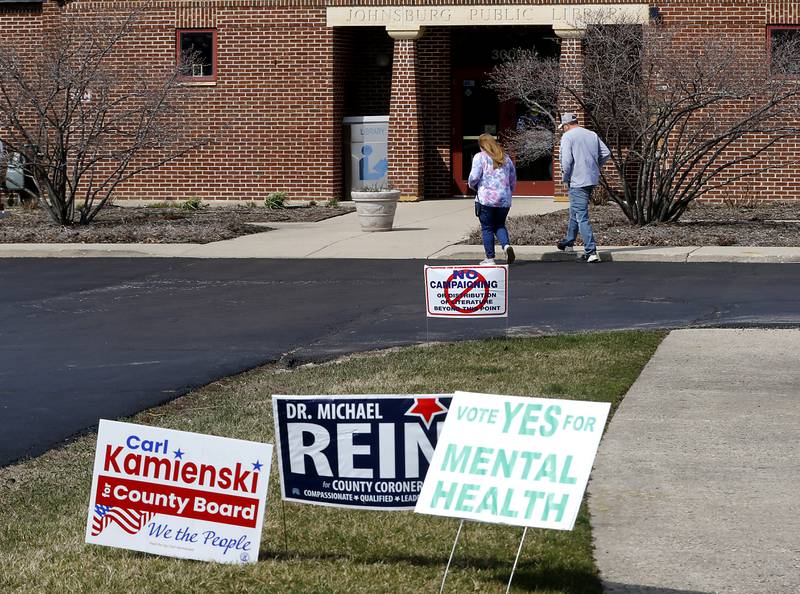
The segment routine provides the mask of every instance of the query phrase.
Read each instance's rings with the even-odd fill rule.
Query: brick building
[[[192,90],[189,113],[217,139],[214,145],[135,178],[117,191],[117,198],[159,200],[197,198],[208,200],[261,200],[271,191],[287,191],[291,199],[324,200],[345,198],[345,162],[350,149],[344,145],[343,119],[352,116],[389,116],[388,164],[390,178],[409,199],[445,198],[466,193],[465,178],[478,133],[499,132],[513,126],[521,115],[519,106],[502,102],[481,84],[489,70],[515,47],[535,47],[541,53],[559,56],[566,75],[574,75],[581,53],[581,31],[575,27],[576,15],[597,6],[646,21],[656,11],[665,22],[682,23],[693,29],[733,36],[745,47],[766,48],[772,31],[800,28],[800,4],[795,0],[668,0],[651,4],[622,0],[592,3],[531,0],[501,4],[472,0],[458,0],[442,3],[426,0],[397,4],[384,0],[152,0],[136,43],[126,45],[126,60],[143,65],[173,61],[183,45],[199,49],[208,62],[185,80]],[[82,0],[64,3],[47,0],[0,0],[0,37],[11,38],[19,47],[34,46],[47,32],[48,23],[64,11],[81,14],[128,10],[137,2]],[[744,182],[764,199],[800,199],[800,168],[792,164],[789,170],[768,172]],[[544,160],[521,170],[518,195],[553,196],[554,188],[551,160]],[[800,159],[800,145],[788,141],[777,147],[789,162]]]

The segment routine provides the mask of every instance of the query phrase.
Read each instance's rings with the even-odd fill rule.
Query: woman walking
[[[481,224],[483,242],[486,258],[480,264],[491,265],[495,264],[495,234],[504,252],[509,265],[514,262],[515,256],[505,225],[507,216],[511,206],[513,192],[516,185],[516,170],[512,161],[492,135],[483,133],[478,140],[481,151],[474,156],[468,182],[469,186],[477,192],[475,208]]]

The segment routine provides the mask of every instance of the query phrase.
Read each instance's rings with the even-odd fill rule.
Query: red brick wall
[[[419,41],[420,93],[422,128],[424,143],[423,163],[424,181],[424,197],[428,199],[449,197],[453,194],[450,151],[451,141],[451,120],[452,90],[450,61],[450,29],[445,27],[432,27],[427,29]]]
[[[736,40],[743,53],[762,55],[767,46],[767,26],[774,24],[800,24],[800,4],[795,0],[720,0],[713,2],[701,2],[686,0],[669,0],[660,4],[664,23],[679,25],[686,28],[681,40],[690,47],[703,35],[710,33]],[[779,168],[736,181],[730,185],[706,194],[705,199],[711,201],[734,200],[800,200],[800,140],[782,142],[759,160],[742,164],[731,171],[730,175],[735,176],[746,170],[753,171],[761,169],[765,166],[779,165]],[[725,153],[730,158],[738,158],[752,150],[755,143],[744,140]],[[743,103],[730,105],[730,114],[740,114],[745,112],[747,105]]]
[[[389,180],[401,193],[401,199],[419,200],[424,195],[423,180],[423,171],[424,155],[422,150],[421,117],[421,73],[418,60],[419,50],[419,39],[395,39],[392,68],[392,92],[389,118],[388,143]]]
[[[13,47],[21,60],[30,61],[35,49],[41,43],[42,25],[53,3],[41,5],[37,4],[0,4],[0,47]],[[4,186],[5,174],[5,165],[0,163],[0,186]],[[7,137],[8,131],[3,130],[0,120],[0,138]],[[4,149],[9,150],[8,145]]]
[[[579,79],[582,79],[583,65],[582,40],[566,38],[561,40],[560,53],[559,72],[563,74],[565,79],[570,80],[573,87],[581,88]],[[560,167],[560,142],[555,142],[553,156],[553,177],[555,182],[554,189],[555,197],[561,201],[567,201],[567,191],[562,181],[562,175]],[[565,92],[558,97],[559,108],[562,113],[576,113],[582,126],[586,124],[586,119],[583,112],[579,107],[573,96]]]
[[[218,37],[218,76],[216,84],[192,86],[186,115],[216,140],[212,145],[139,176],[119,187],[117,199],[185,200],[189,198],[253,200],[259,201],[272,191],[286,191],[291,199],[326,200],[342,196],[341,148],[341,121],[344,111],[344,91],[332,81],[342,78],[348,41],[341,31],[326,27],[324,7],[281,6],[269,1],[197,0],[192,2],[164,1],[155,3],[148,13],[138,42],[127,46],[125,60],[140,64],[173,63],[175,55],[175,28],[216,28]],[[77,12],[114,10],[123,3],[77,2],[68,9]]]
[[[28,5],[22,4],[0,4],[0,44],[12,43],[21,55],[34,48],[40,42],[44,11],[45,6],[34,4]]]

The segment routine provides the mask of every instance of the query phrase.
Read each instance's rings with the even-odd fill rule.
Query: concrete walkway
[[[204,245],[182,244],[0,244],[0,257],[93,257],[118,256],[214,258],[358,258],[425,259],[434,257],[464,240],[478,225],[471,199],[436,200],[398,204],[393,230],[389,232],[367,233],[361,231],[355,212],[316,223],[270,223],[266,225],[277,230]],[[529,214],[541,214],[565,208],[564,204],[555,202],[551,199],[518,199],[514,204],[512,212],[517,216]],[[485,256],[479,247],[480,260]]]
[[[474,215],[471,198],[402,203],[398,205],[393,231],[385,233],[366,233],[361,231],[356,214],[352,213],[315,223],[270,223],[266,225],[277,230],[204,245],[192,244],[0,244],[0,257],[176,257],[199,258],[359,258],[479,260],[485,257],[481,246],[460,243],[479,225]],[[771,263],[800,262],[800,248],[698,247],[616,247],[600,246],[600,255],[604,261],[689,262],[764,262]],[[547,199],[516,199],[513,206],[512,215],[542,214],[567,208],[566,204]],[[519,260],[538,261],[573,260],[576,255],[559,253],[553,246],[515,246]]]
[[[601,443],[588,493],[596,549],[595,556],[608,592],[620,593],[713,592],[759,594],[799,593],[800,589],[800,364],[800,330],[683,330],[670,333],[627,394]]]

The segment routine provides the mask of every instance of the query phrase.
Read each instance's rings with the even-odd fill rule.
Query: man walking
[[[577,115],[573,113],[564,113],[561,119],[561,124],[564,129],[560,144],[560,162],[563,182],[567,185],[569,198],[569,220],[566,237],[557,243],[557,250],[571,252],[579,231],[584,245],[584,253],[578,258],[588,263],[600,262],[588,212],[589,201],[594,187],[599,183],[600,169],[610,157],[610,151],[595,133],[579,126]]]

